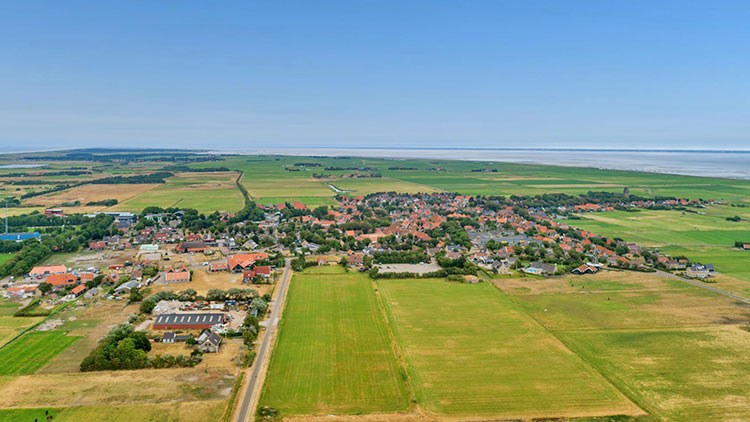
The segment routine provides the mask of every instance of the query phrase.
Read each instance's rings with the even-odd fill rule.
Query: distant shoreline
[[[79,148],[75,149],[36,151],[36,153],[69,151],[74,152],[106,153],[127,152],[189,152],[199,154],[234,155],[259,155],[348,157],[399,160],[413,159],[426,160],[489,162],[501,162],[522,164],[641,172],[661,174],[750,180],[750,150],[672,149],[540,148],[514,148],[508,147],[486,148],[475,147],[459,148],[433,147],[426,148],[412,147],[391,148],[387,147],[251,147],[241,148],[205,150],[186,149],[147,148]],[[14,155],[30,153],[13,152]]]

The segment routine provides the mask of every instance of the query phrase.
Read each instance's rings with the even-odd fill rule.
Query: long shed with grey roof
[[[222,313],[174,313],[170,314],[164,314],[157,316],[155,323],[154,321],[153,329],[157,330],[178,329],[206,329],[218,324],[224,324],[227,319],[226,314]]]

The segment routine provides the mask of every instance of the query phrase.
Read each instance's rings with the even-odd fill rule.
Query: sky
[[[235,149],[259,147],[619,148],[750,149],[750,1],[531,1],[410,1],[177,1],[0,1],[0,147],[8,151],[80,147],[149,147]]]

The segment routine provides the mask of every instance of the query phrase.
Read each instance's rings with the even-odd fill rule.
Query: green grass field
[[[504,295],[489,284],[469,285],[438,280],[379,280],[378,285],[384,300],[393,329],[407,361],[410,380],[415,389],[418,402],[427,412],[442,415],[516,418],[608,415],[638,412],[637,408],[603,377],[530,318]]]
[[[235,184],[237,173],[231,172],[220,172],[218,173],[179,173],[172,177],[166,179],[166,183],[115,206],[114,209],[121,210],[139,211],[148,206],[194,208],[201,212],[209,213],[215,211],[230,212],[242,209],[244,202],[240,191]]]
[[[348,195],[352,196],[381,191],[417,192],[421,191],[442,190],[475,195],[531,195],[558,192],[574,195],[594,191],[620,192],[627,186],[632,194],[650,197],[662,195],[691,198],[720,199],[740,203],[750,196],[750,181],[637,172],[520,164],[435,160],[397,160],[383,159],[263,156],[226,157],[222,164],[246,173],[243,183],[255,200],[264,204],[298,200],[312,206],[332,203],[335,193],[325,184],[329,182],[341,189],[352,190]],[[325,170],[326,167],[356,168],[365,167],[377,169],[384,177],[377,179],[335,179],[343,174],[357,172],[352,170]],[[311,167],[309,171],[289,172],[284,169],[300,162],[319,163],[321,167]],[[333,179],[313,179],[312,173],[332,174]],[[496,169],[493,173],[471,172],[478,169]],[[216,163],[198,163],[194,167],[209,167]],[[428,171],[429,167],[444,167],[446,171]],[[396,167],[411,168],[416,170],[389,170]]]
[[[750,383],[750,361],[745,357],[750,343],[750,334],[740,328],[740,323],[750,321],[750,309],[733,300],[675,280],[667,280],[651,274],[620,272],[605,272],[593,276],[550,279],[544,287],[532,286],[533,280],[496,281],[511,292],[512,299],[580,356],[595,367],[644,409],[659,420],[674,421],[713,421],[742,420],[750,413],[750,400],[743,392]],[[537,293],[524,292],[510,287],[519,283],[527,283],[530,290],[536,289]],[[620,289],[601,289],[611,283],[622,284]]]
[[[0,253],[0,264],[2,264],[9,260],[13,255],[14,254],[6,253]]]
[[[391,341],[369,280],[364,274],[344,273],[340,267],[310,268],[308,272],[295,275],[291,284],[277,342],[271,360],[266,381],[260,402],[262,406],[270,406],[281,410],[283,415],[332,414],[350,414],[403,411],[409,407],[407,388],[391,347]]]
[[[13,317],[13,314],[21,307],[18,303],[5,299],[0,298],[0,347],[20,333],[25,329],[29,327],[43,319],[42,317],[25,317],[23,318]]]
[[[616,212],[582,214],[583,220],[566,220],[572,226],[592,231],[598,234],[619,238],[642,245],[659,247],[663,252],[675,256],[685,256],[694,261],[713,264],[720,273],[746,283],[738,283],[731,280],[719,279],[720,287],[737,293],[750,294],[750,267],[747,263],[750,258],[750,253],[733,248],[735,241],[750,240],[750,222],[728,222],[725,217],[738,215],[746,219],[750,213],[750,209],[725,206],[713,206],[700,211],[704,214],[689,213],[680,211],[644,210],[637,212]]]
[[[67,348],[76,341],[78,337],[67,336],[65,332],[59,331],[45,331],[43,332],[29,332],[25,334],[17,340],[0,349],[0,374],[9,375],[15,375],[32,374],[42,367],[56,355]]]

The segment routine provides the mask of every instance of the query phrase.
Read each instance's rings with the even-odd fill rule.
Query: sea
[[[341,156],[371,158],[448,160],[460,160],[486,162],[504,162],[549,165],[649,172],[656,173],[740,179],[750,179],[750,151],[678,150],[614,150],[592,149],[557,149],[517,148],[498,149],[396,148],[256,148],[212,151],[212,153],[266,155],[315,156]]]

